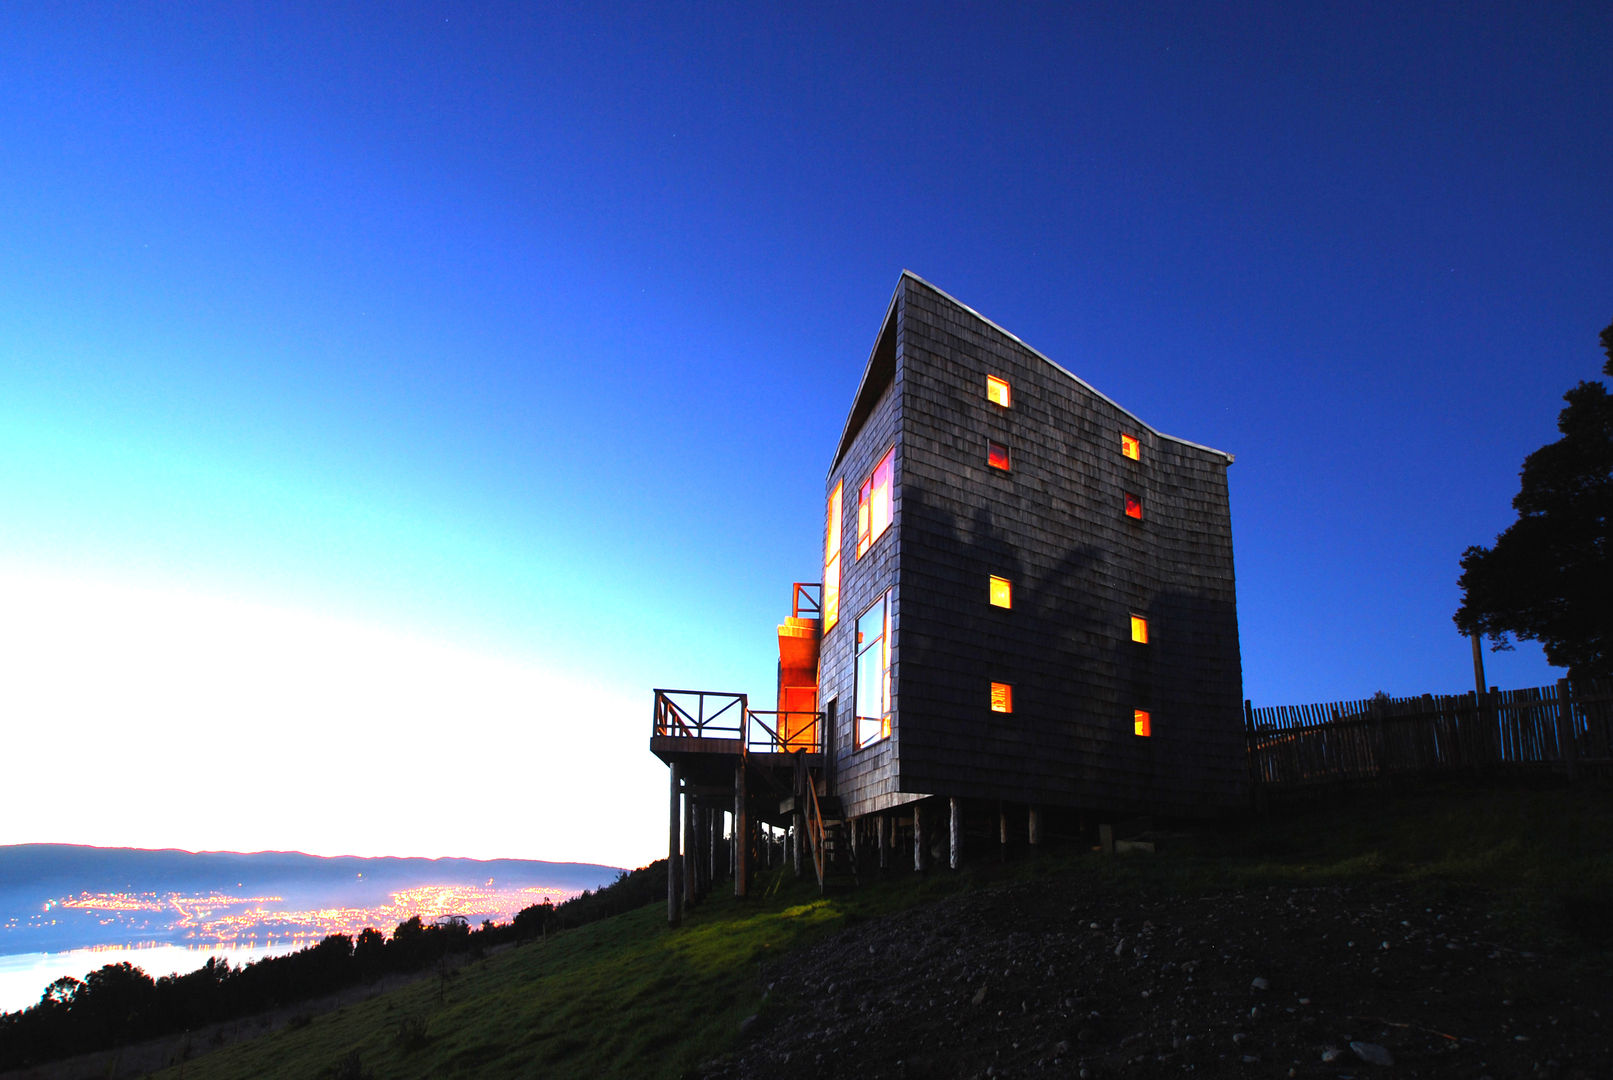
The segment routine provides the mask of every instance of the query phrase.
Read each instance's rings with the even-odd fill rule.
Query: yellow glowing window
[[[827,512],[825,559],[822,600],[823,608],[823,629],[826,633],[838,620],[842,515],[842,494],[843,482],[837,482],[829,498]]]
[[[991,605],[1003,608],[1012,608],[1011,583],[1008,579],[991,574],[989,581],[989,596]]]
[[[1009,407],[1011,402],[1010,393],[1010,387],[1007,381],[997,376],[987,375],[986,380],[987,396],[990,401],[1005,408]]]
[[[1140,442],[1134,435],[1122,433],[1121,438],[1123,456],[1133,460],[1140,460]]]
[[[1124,494],[1125,513],[1128,517],[1141,520],[1143,516],[1141,496],[1128,492]]]
[[[1144,644],[1148,643],[1148,623],[1144,617],[1134,614],[1130,616],[1131,632],[1131,638],[1135,642]]]
[[[1009,449],[1003,444],[988,440],[988,464],[992,467],[1006,471],[1010,469]]]
[[[892,523],[893,511],[892,493],[893,481],[893,461],[894,447],[885,454],[868,479],[860,487],[858,499],[858,540],[856,553],[858,557],[865,553]]]
[[[991,711],[998,713],[1012,713],[1012,688],[1010,684],[994,682],[991,685]]]
[[[1141,737],[1151,737],[1151,716],[1149,712],[1144,710],[1134,710],[1134,734]]]

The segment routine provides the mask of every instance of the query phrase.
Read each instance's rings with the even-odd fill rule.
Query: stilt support
[[[962,861],[962,817],[961,800],[952,796],[949,800],[949,865],[952,870],[956,870],[960,868]]]
[[[680,846],[680,771],[678,763],[674,762],[669,765],[670,782],[669,814],[668,883],[667,916],[669,926],[676,927],[681,924],[683,893],[681,877],[683,870]]]

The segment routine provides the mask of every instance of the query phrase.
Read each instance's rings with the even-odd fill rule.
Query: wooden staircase
[[[814,865],[821,893],[836,888],[851,886],[857,884],[857,874],[849,837],[846,830],[849,826],[839,797],[818,795],[815,783],[809,778],[807,785],[807,831],[811,846]]]

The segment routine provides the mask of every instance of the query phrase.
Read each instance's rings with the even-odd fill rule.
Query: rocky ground
[[[831,940],[762,968],[768,998],[739,1051],[706,1067],[705,1080],[903,1077],[1492,1077],[1613,1077],[1613,981],[1604,963],[1566,946],[1520,949],[1486,895],[1387,883],[1224,891],[1151,897],[1078,878],[1007,885],[858,923]]]

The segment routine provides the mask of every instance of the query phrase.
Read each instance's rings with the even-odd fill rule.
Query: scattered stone
[[[1263,992],[1269,990],[1269,981],[1263,977],[1255,977],[1250,984],[1253,990]]]
[[[1394,1058],[1391,1052],[1385,1047],[1378,1044],[1353,1040],[1349,1045],[1352,1052],[1363,1061],[1369,1064],[1382,1067],[1390,1067],[1394,1065]]]

